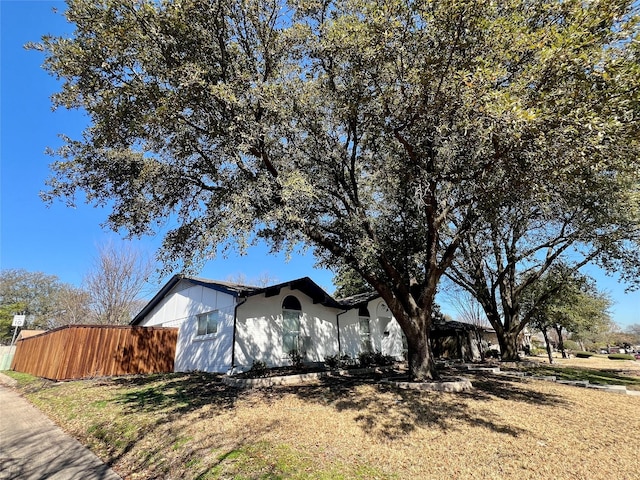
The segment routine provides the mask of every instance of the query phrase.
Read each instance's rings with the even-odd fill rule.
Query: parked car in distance
[[[640,360],[640,353],[635,353],[634,356],[636,360]]]

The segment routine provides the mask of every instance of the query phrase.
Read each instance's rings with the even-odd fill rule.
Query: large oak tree
[[[610,159],[605,165],[593,164],[575,168],[572,181],[565,184],[562,189],[543,190],[525,195],[520,192],[509,202],[503,196],[499,208],[476,224],[478,228],[464,238],[454,262],[446,275],[478,300],[498,337],[503,359],[509,361],[517,360],[517,337],[533,318],[533,314],[571,284],[584,266],[595,263],[629,281],[631,287],[637,286],[640,264],[640,216],[638,210],[638,189],[637,159],[629,158],[616,146],[606,145]],[[542,281],[555,271],[554,282]],[[624,163],[628,160],[632,166],[630,171]],[[614,171],[610,165],[621,162]],[[558,269],[565,273],[561,275],[557,274]]]
[[[321,264],[348,264],[382,295],[407,336],[412,377],[422,380],[436,375],[427,336],[438,282],[450,266],[464,236],[485,224],[477,220],[500,206],[499,191],[519,191],[526,197],[533,191],[563,188],[578,170],[597,166],[617,172],[621,156],[637,169],[637,29],[633,1],[485,1],[234,0],[69,0],[66,16],[77,28],[70,38],[46,37],[34,47],[45,51],[45,68],[64,81],[54,99],[55,106],[85,109],[91,122],[82,139],[65,139],[46,198],[62,197],[71,202],[80,190],[90,203],[110,205],[109,226],[140,235],[168,227],[161,255],[170,268],[190,266],[224,248],[263,238],[277,250],[302,243],[313,246]]]

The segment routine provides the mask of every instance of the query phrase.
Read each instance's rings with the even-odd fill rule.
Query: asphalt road
[[[9,377],[0,374],[0,479],[32,480],[44,479],[67,480],[71,479],[84,480],[121,480],[118,476],[95,455],[70,436],[65,433],[48,418],[7,385],[10,381]]]

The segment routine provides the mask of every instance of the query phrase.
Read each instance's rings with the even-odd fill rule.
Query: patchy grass
[[[625,385],[627,389],[640,391],[640,362],[632,361],[618,361],[610,360],[605,356],[596,356],[587,358],[555,359],[552,365],[543,362],[538,358],[533,364],[529,363],[522,366],[513,367],[513,369],[524,371],[537,375],[554,375],[559,379],[589,381],[590,383],[602,385],[606,384],[617,385]]]
[[[24,392],[28,392],[34,390],[38,390],[44,386],[52,383],[50,381],[42,378],[33,376],[25,373],[17,372],[9,370],[6,370],[1,373],[17,381],[17,387]]]
[[[274,387],[257,390],[237,390],[223,385],[216,376],[203,374],[173,374],[60,383],[25,381],[27,397],[76,438],[91,448],[126,479],[166,478],[171,479],[333,479],[548,478],[557,476],[560,468],[562,478],[637,478],[637,441],[621,438],[620,429],[632,432],[640,431],[640,397],[625,396],[538,381],[477,375],[473,379],[475,390],[463,393],[403,391],[365,379],[327,379],[304,385]]]

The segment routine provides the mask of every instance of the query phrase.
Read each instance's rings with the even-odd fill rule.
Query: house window
[[[361,342],[361,351],[366,352],[371,352],[372,350],[371,336],[370,325],[370,316],[367,307],[360,307],[359,312],[359,330]]]
[[[284,300],[282,305],[283,313],[283,353],[286,355],[293,351],[299,351],[300,331],[301,305],[298,299],[293,296],[287,296]]]
[[[197,316],[198,323],[197,336],[201,336],[213,334],[217,333],[218,324],[221,319],[220,312],[216,310],[214,311],[208,312]]]

